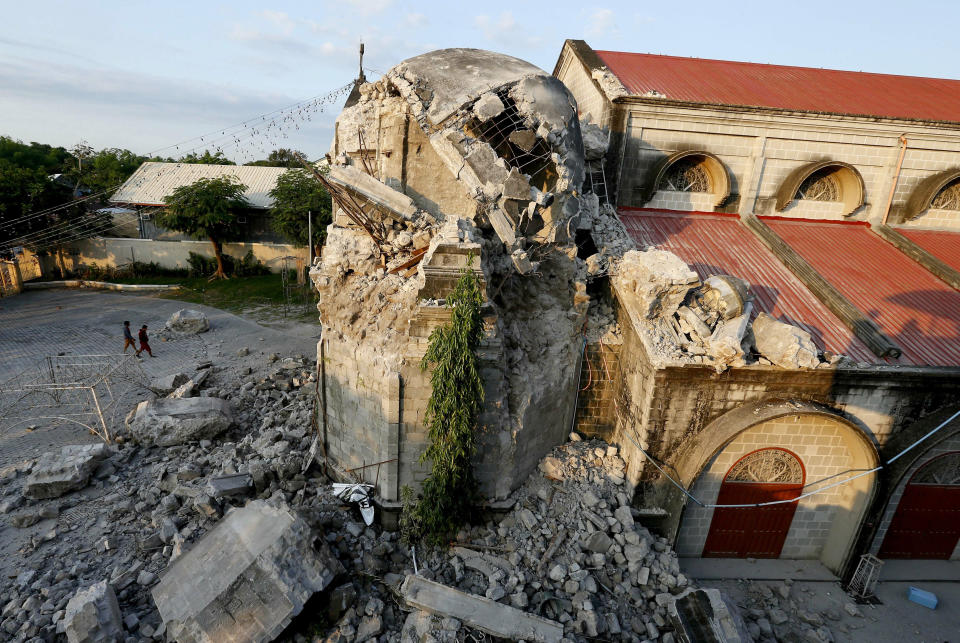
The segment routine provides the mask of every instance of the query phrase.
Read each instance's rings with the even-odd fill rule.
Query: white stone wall
[[[851,429],[840,422],[816,415],[792,415],[761,423],[747,429],[738,435],[709,463],[693,485],[692,494],[706,504],[715,503],[723,480],[730,468],[742,457],[755,450],[773,447],[783,448],[796,454],[803,464],[806,474],[804,493],[812,491],[851,474],[850,470],[858,468],[857,457],[846,447]],[[831,532],[831,528],[840,511],[848,511],[859,499],[854,497],[857,492],[847,485],[841,485],[800,501],[782,550],[781,557],[791,559],[820,559]],[[701,556],[714,511],[688,502],[675,546],[680,556]]]
[[[687,192],[668,190],[658,190],[645,207],[670,210],[712,212],[717,198],[716,194],[708,193]]]
[[[953,210],[929,209],[911,220],[903,223],[903,227],[937,229],[960,230],[960,211]]]
[[[562,81],[576,98],[578,110],[581,119],[603,126],[609,125],[609,112],[606,99],[578,59],[564,50],[557,73],[557,78]]]
[[[146,239],[116,238],[103,238],[97,237],[73,242],[64,254],[68,270],[76,270],[82,266],[96,264],[100,267],[119,267],[134,261],[146,263],[155,262],[166,268],[189,268],[188,257],[191,252],[208,257],[214,257],[211,242],[190,240],[178,241],[162,241]],[[272,271],[279,273],[282,269],[282,256],[293,256],[301,258],[306,263],[309,251],[307,247],[300,247],[287,244],[259,243],[224,243],[222,247],[224,253],[240,260],[250,251]]]
[[[907,132],[908,144],[896,189],[892,210],[903,206],[918,183],[932,174],[960,165],[960,129],[916,123],[837,117],[823,115],[783,114],[646,104],[631,104],[628,118],[619,185],[618,205],[662,207],[641,202],[651,173],[657,163],[673,152],[694,149],[714,153],[724,163],[731,177],[731,193],[740,195],[740,212],[805,218],[840,219],[844,208],[838,203],[808,202],[794,203],[783,212],[776,212],[774,205],[777,190],[791,171],[806,164],[826,159],[849,163],[861,173],[865,186],[865,205],[847,219],[860,220],[880,220],[883,216],[895,173],[901,134]],[[922,226],[960,229],[960,216],[933,215]],[[579,101],[581,92],[575,83],[571,89]]]
[[[937,445],[925,453],[908,469],[890,498],[874,540],[869,551],[874,555],[878,554],[881,547],[906,486],[913,475],[923,466],[938,456],[951,452],[960,451],[960,435],[955,435]],[[954,551],[951,560],[960,560],[960,542]]]

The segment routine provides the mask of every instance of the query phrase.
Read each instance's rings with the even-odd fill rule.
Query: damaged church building
[[[353,471],[375,486],[382,509],[397,511],[402,487],[417,489],[429,471],[419,460],[428,440],[423,416],[432,389],[421,363],[431,331],[451,317],[444,300],[464,270],[474,271],[483,286],[486,335],[479,352],[485,393],[475,474],[492,508],[502,504],[550,449],[574,434],[605,439],[621,448],[637,520],[670,540],[680,556],[812,559],[847,579],[864,553],[889,558],[960,559],[960,109],[960,82],[599,51],[572,39],[564,44],[553,75],[511,56],[466,48],[435,51],[401,62],[376,82],[358,83],[337,121],[326,174],[336,210],[322,255],[311,269],[324,331],[318,345],[320,418],[325,458],[342,476]]]

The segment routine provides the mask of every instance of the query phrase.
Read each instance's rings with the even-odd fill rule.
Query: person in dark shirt
[[[144,324],[139,331],[138,336],[140,344],[140,348],[137,352],[138,357],[141,352],[145,351],[152,357],[156,356],[153,354],[149,345],[149,339],[147,333],[147,326],[148,325]]]
[[[135,351],[137,350],[136,343],[132,335],[130,328],[130,321],[123,321],[123,328],[124,344],[123,351],[125,354],[128,347],[133,347]]]

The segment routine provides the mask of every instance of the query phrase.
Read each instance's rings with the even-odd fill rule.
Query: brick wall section
[[[580,372],[579,390],[577,400],[576,431],[587,437],[608,440],[613,433],[615,424],[614,403],[616,384],[619,378],[620,351],[622,346],[596,343],[588,343],[585,348],[585,353]]]
[[[809,401],[823,404],[860,427],[878,447],[882,448],[889,436],[928,414],[955,402],[957,371],[945,369],[899,369],[893,372],[874,369],[843,369],[790,370],[761,366],[730,369],[719,375],[709,368],[697,366],[676,366],[657,368],[652,365],[640,340],[621,311],[621,327],[624,331],[619,380],[615,385],[614,410],[616,424],[611,439],[620,446],[627,462],[628,479],[638,487],[635,505],[667,509],[669,515],[662,523],[653,525],[669,536],[676,533],[685,500],[644,456],[633,442],[667,465],[685,443],[705,430],[713,421],[745,404],[773,400]]]
[[[708,464],[691,491],[695,497],[708,504],[715,503],[724,478],[732,466],[742,457],[755,450],[772,447],[783,447],[798,456],[805,469],[804,494],[848,475],[858,465],[844,444],[842,433],[851,430],[846,425],[820,416],[799,415],[780,418],[758,424],[742,432]],[[837,515],[851,504],[851,490],[843,485],[799,501],[781,554],[783,558],[818,559],[830,533],[830,528]],[[678,554],[685,556],[700,556],[709,531],[714,510],[690,504],[685,511],[676,546]]]

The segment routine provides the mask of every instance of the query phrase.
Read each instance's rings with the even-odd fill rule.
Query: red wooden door
[[[960,482],[957,478],[960,471],[960,454],[952,453],[936,458],[919,469],[905,488],[879,552],[880,558],[921,559],[949,559],[960,540]]]
[[[794,502],[759,507],[715,508],[702,556],[706,557],[767,558],[779,557],[797,506]],[[766,449],[746,455],[729,471],[721,487],[716,504],[753,504],[797,498],[803,492],[804,476],[802,466],[796,456],[782,449]],[[760,460],[775,458],[779,467],[775,468],[759,464]],[[771,482],[764,482],[762,478],[772,478]]]

